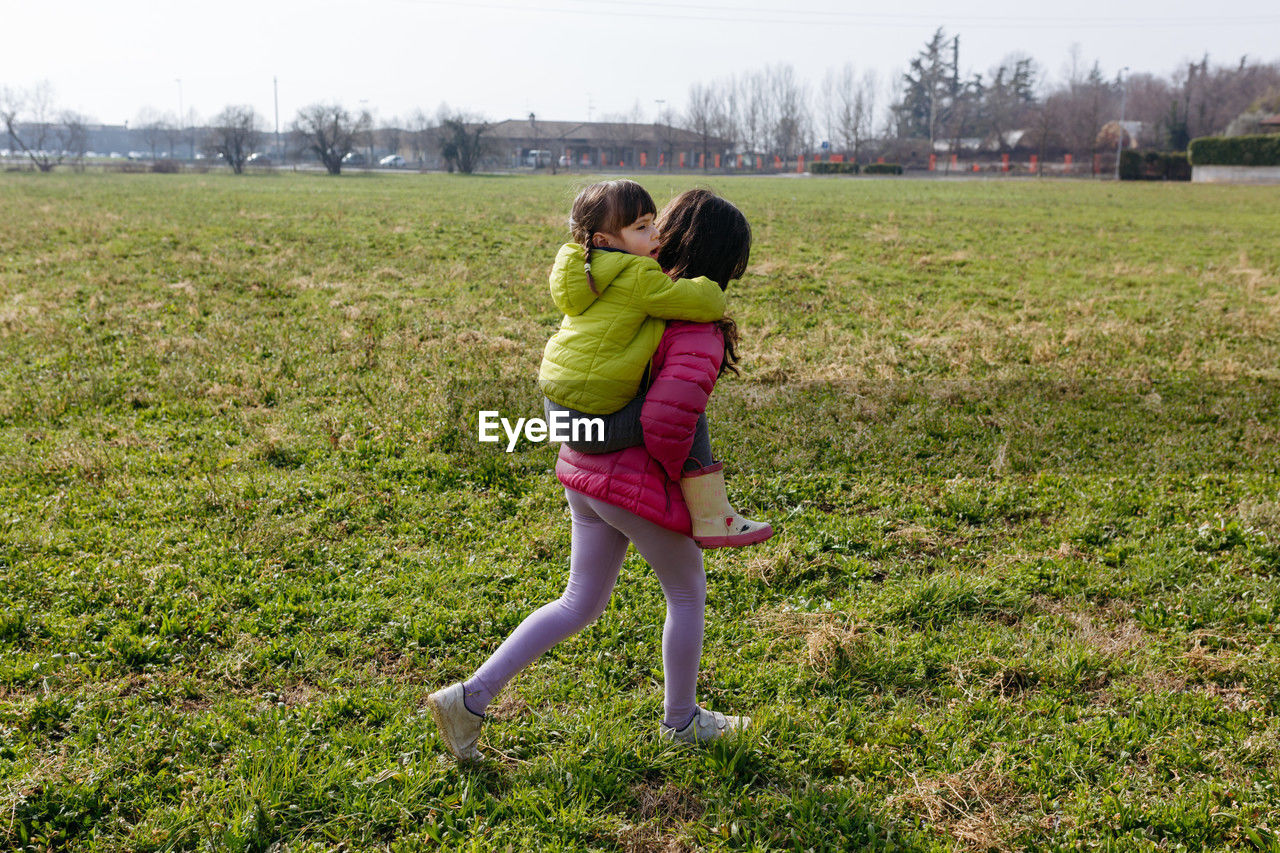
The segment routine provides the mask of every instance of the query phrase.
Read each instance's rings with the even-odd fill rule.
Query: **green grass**
[[[661,589],[633,553],[604,618],[523,673],[497,701],[483,768],[459,769],[446,759],[422,700],[429,690],[469,673],[529,611],[559,594],[567,568],[568,521],[549,446],[522,443],[514,455],[475,441],[479,408],[515,417],[540,413],[534,378],[542,346],[558,321],[544,284],[575,187],[572,178],[1,175],[0,200],[0,848],[112,850],[420,849],[713,850],[1280,850],[1280,469],[1280,242],[1280,190],[1248,187],[820,179],[717,180],[755,227],[753,267],[730,295],[743,335],[744,377],[724,380],[711,403],[713,441],[729,463],[732,495],[781,531],[763,547],[707,554],[709,607],[700,701],[757,720],[746,737],[700,751],[659,743]],[[659,177],[647,183],[661,203],[687,183]]]

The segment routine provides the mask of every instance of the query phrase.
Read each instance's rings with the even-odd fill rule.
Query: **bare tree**
[[[715,135],[720,140],[721,148],[727,153],[740,149],[743,133],[742,129],[743,121],[742,113],[744,105],[740,100],[738,91],[731,77],[716,82],[714,93],[717,103],[715,114]]]
[[[6,87],[0,94],[0,118],[4,123],[7,134],[14,144],[42,172],[51,172],[63,159],[61,149],[50,150],[55,143],[55,124],[52,87],[46,81],[38,84],[28,93]]]
[[[165,113],[161,120],[161,131],[167,144],[168,156],[175,158],[180,156],[179,147],[184,137],[180,119],[171,113]]]
[[[435,147],[434,140],[434,124],[428,115],[419,107],[409,117],[407,129],[408,144],[413,160],[421,167],[425,165],[428,153]]]
[[[355,116],[338,104],[313,104],[299,110],[293,125],[293,132],[301,143],[302,148],[315,154],[331,175],[340,175],[345,156],[353,151],[369,128],[371,117],[367,111]]]
[[[221,157],[232,169],[235,174],[241,174],[248,158],[262,139],[261,123],[253,107],[246,105],[232,105],[225,107],[213,120],[203,147],[209,154]]]
[[[867,70],[860,77],[852,63],[846,63],[840,70],[829,70],[823,80],[821,101],[827,136],[834,146],[855,161],[859,159],[865,141],[871,134],[875,108],[876,92],[876,79],[874,71]]]
[[[55,134],[60,152],[64,155],[71,157],[74,167],[77,171],[83,171],[85,157],[88,150],[88,119],[83,115],[75,111],[67,110],[60,113],[59,122]]]
[[[1066,98],[1065,93],[1059,92],[1044,99],[1034,107],[1029,117],[1039,163],[1038,170],[1042,175],[1045,162],[1051,150],[1058,150],[1063,146],[1062,129]]]
[[[695,83],[690,88],[688,105],[684,121],[687,129],[698,135],[703,169],[710,168],[712,158],[711,149],[716,130],[720,120],[718,114],[719,104],[713,86],[709,84]]]
[[[1177,98],[1169,80],[1145,72],[1136,72],[1127,76],[1124,82],[1126,94],[1126,118],[1139,124],[1141,129],[1138,134],[1139,144],[1150,149],[1164,147],[1169,143],[1173,123],[1177,117]]]
[[[133,125],[141,134],[145,144],[149,147],[152,159],[156,159],[161,145],[170,138],[169,134],[171,129],[164,114],[153,107],[148,106],[141,109],[135,117]],[[171,152],[174,147],[172,143],[169,147]]]
[[[736,90],[740,116],[739,127],[742,142],[748,151],[759,154],[765,152],[767,145],[767,128],[770,123],[768,117],[769,108],[764,76],[762,72],[746,73],[735,80],[734,86]]]
[[[675,155],[675,144],[678,134],[676,126],[678,119],[674,111],[666,105],[657,114],[657,120],[654,126],[655,132],[660,148],[660,154],[665,165],[668,170],[672,168]]]
[[[390,154],[399,154],[408,136],[407,132],[400,126],[401,122],[397,116],[382,122],[382,126],[376,132],[376,144],[378,148],[384,150]]]
[[[488,130],[489,124],[481,119],[463,112],[450,110],[447,105],[442,105],[438,113],[441,154],[451,172],[455,169],[464,174],[472,174],[487,153],[488,141],[483,138],[483,134]]]
[[[1082,68],[1079,45],[1073,45],[1070,56],[1070,63],[1065,87],[1060,91],[1061,117],[1061,134],[1068,149],[1077,154],[1091,154],[1095,150],[1098,134],[1113,110],[1111,102],[1116,101],[1115,111],[1118,118],[1118,101],[1116,88],[1104,77],[1100,67],[1095,61],[1087,72]]]
[[[811,140],[811,111],[809,107],[809,86],[797,79],[793,66],[786,63],[766,68],[767,90],[772,121],[770,132],[773,151],[786,160],[802,152]]]
[[[1280,64],[1268,64],[1250,63],[1247,56],[1241,58],[1235,66],[1210,66],[1207,54],[1199,63],[1188,63],[1182,88],[1183,114],[1187,139],[1216,134],[1222,132],[1230,122],[1272,87],[1280,85]]]
[[[201,119],[194,107],[188,107],[183,115],[166,114],[164,121],[170,127],[164,132],[169,143],[169,154],[175,158],[181,158],[181,147],[184,142],[187,146],[189,158],[194,159],[197,133],[196,129],[201,125]]]

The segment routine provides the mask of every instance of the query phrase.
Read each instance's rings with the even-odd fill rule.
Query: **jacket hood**
[[[597,292],[593,292],[587,278],[585,268],[585,249],[577,243],[566,243],[558,252],[550,277],[550,287],[553,300],[557,308],[568,316],[579,316],[596,301],[630,263],[638,257],[621,252],[596,250],[592,254],[592,277],[595,282]],[[657,269],[657,262],[650,259],[645,259]]]

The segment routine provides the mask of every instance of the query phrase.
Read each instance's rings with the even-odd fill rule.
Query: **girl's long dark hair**
[[[660,240],[657,259],[664,270],[674,278],[689,278],[705,276],[718,283],[723,291],[731,281],[740,279],[745,273],[749,261],[752,236],[750,227],[744,215],[731,203],[706,189],[693,189],[682,193],[667,204],[657,218]],[[735,322],[727,317],[718,322],[725,339],[725,358],[720,371],[739,373],[737,366],[738,329]]]

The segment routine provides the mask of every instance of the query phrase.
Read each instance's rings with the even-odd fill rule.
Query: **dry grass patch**
[[[1280,501],[1262,497],[1255,497],[1241,502],[1237,505],[1236,512],[1240,518],[1247,525],[1255,528],[1273,537],[1280,538]],[[1270,437],[1280,444],[1280,430],[1269,430]]]
[[[865,628],[856,622],[852,614],[842,611],[819,613],[810,613],[782,610],[772,610],[759,615],[753,622],[761,627],[772,631],[782,639],[803,642],[806,664],[819,674],[826,674],[841,661],[851,659],[866,637]]]
[[[501,693],[485,710],[486,716],[499,721],[505,721],[521,719],[526,717],[530,711],[530,707],[524,698],[514,689],[508,688]]]
[[[744,571],[747,577],[769,585],[781,583],[800,574],[809,575],[825,574],[839,569],[840,555],[833,552],[823,552],[811,555],[804,553],[790,540],[780,537],[775,543],[758,550],[745,562]]]
[[[108,456],[96,445],[80,439],[73,439],[66,442],[42,459],[38,458],[31,460],[46,478],[57,478],[68,476],[93,484],[102,484],[111,470],[111,464]]]
[[[56,753],[40,755],[35,764],[20,775],[7,778],[0,778],[0,821],[0,847],[7,841],[16,841],[14,824],[18,806],[37,793],[48,783],[64,776],[67,771],[68,759],[65,749]]]
[[[1219,683],[1230,682],[1234,684],[1246,680],[1248,672],[1255,671],[1264,661],[1264,654],[1240,640],[1205,630],[1199,630],[1189,634],[1189,648],[1179,659],[1203,679]]]
[[[889,797],[888,804],[903,812],[921,817],[938,832],[958,842],[962,849],[987,851],[1010,850],[1013,838],[1022,827],[1017,818],[1033,809],[1036,798],[1016,784],[1005,772],[1003,766],[1007,758],[1002,752],[996,752],[984,756],[973,764],[957,772],[928,776],[911,773],[897,786],[903,792]]]
[[[1115,660],[1126,656],[1148,645],[1148,634],[1137,621],[1132,618],[1130,606],[1122,602],[1114,602],[1105,609],[1097,612],[1085,612],[1070,610],[1059,606],[1051,606],[1046,612],[1056,612],[1071,624],[1078,639],[1108,659]]]

